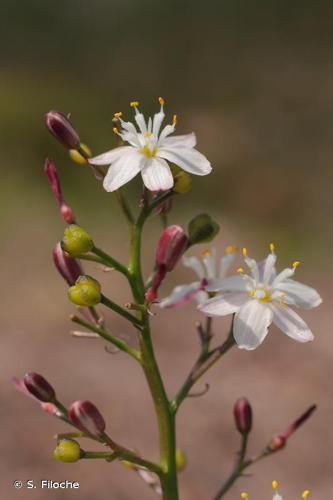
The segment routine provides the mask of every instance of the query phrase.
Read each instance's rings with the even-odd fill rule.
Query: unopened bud
[[[236,401],[234,408],[234,412],[235,424],[238,431],[242,434],[247,434],[251,431],[252,425],[252,410],[251,406],[249,402],[246,398],[241,398]]]
[[[171,165],[171,169],[174,180],[174,185],[172,189],[175,193],[181,194],[185,194],[190,191],[190,190],[192,186],[192,180],[190,174],[189,174],[175,165]]]
[[[99,282],[90,276],[85,275],[81,276],[76,280],[75,285],[71,286],[68,291],[68,296],[71,301],[76,305],[88,307],[96,305],[101,302],[101,287]]]
[[[176,449],[176,467],[178,472],[179,472],[183,471],[186,467],[187,463],[187,460],[186,455],[184,451],[180,449]]]
[[[44,166],[44,171],[47,176],[52,190],[59,205],[61,215],[64,221],[70,224],[74,222],[74,214],[72,209],[65,201],[63,197],[60,182],[55,163],[51,159],[46,159]]]
[[[200,214],[192,219],[189,224],[188,228],[190,244],[206,243],[212,241],[214,237],[218,234],[220,228],[218,224],[210,215],[206,214]]]
[[[51,111],[46,114],[45,119],[45,123],[47,128],[55,138],[67,148],[70,149],[75,149],[80,143],[80,138],[68,116],[58,111]]]
[[[171,225],[164,230],[159,240],[156,253],[156,263],[158,267],[164,267],[168,272],[172,271],[175,266],[186,249],[188,244],[188,239],[186,234],[184,230],[181,226],[177,225]]]
[[[70,256],[64,251],[60,242],[58,242],[55,246],[53,250],[53,260],[56,267],[61,275],[67,282],[70,286],[74,285],[77,279],[84,274],[80,261]]]
[[[94,404],[89,401],[76,401],[71,404],[70,411],[70,416],[72,423],[82,431],[94,435],[99,435],[105,431],[106,425],[104,419]]]
[[[65,251],[69,253],[73,257],[77,257],[88,252],[92,250],[93,246],[93,241],[91,237],[88,232],[81,227],[75,224],[72,224],[65,229],[64,236],[62,242],[63,247]]]
[[[280,436],[275,436],[271,441],[269,445],[269,449],[273,452],[279,451],[285,447],[287,441],[284,437]]]
[[[55,392],[54,388],[50,385],[44,377],[38,374],[33,372],[29,372],[24,376],[23,380],[26,387],[28,391],[40,401],[43,402],[53,402],[55,398]]]
[[[80,459],[82,454],[79,443],[77,441],[68,439],[64,439],[59,441],[53,453],[53,457],[57,460],[61,462],[68,463],[72,463],[76,462]]]
[[[88,146],[82,143],[80,143],[78,147],[80,149],[70,149],[69,154],[70,158],[76,163],[80,165],[85,165],[90,157],[92,156],[92,152]]]

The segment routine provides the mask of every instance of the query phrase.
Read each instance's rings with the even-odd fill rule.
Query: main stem
[[[178,500],[178,488],[176,462],[176,443],[175,416],[172,410],[164,385],[156,359],[153,347],[149,321],[149,315],[147,311],[138,311],[138,317],[142,320],[143,326],[142,330],[139,335],[139,340],[141,355],[141,362],[144,372],[153,400],[158,425],[160,448],[160,464],[162,471],[160,477],[164,500]],[[131,226],[131,247],[129,267],[129,278],[134,298],[138,304],[145,305],[145,288],[141,268],[141,239],[144,223],[146,219],[151,211],[151,207],[144,207],[136,223]]]

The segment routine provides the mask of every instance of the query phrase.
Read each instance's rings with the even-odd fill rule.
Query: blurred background
[[[66,199],[74,208],[79,221],[105,250],[125,261],[128,248],[126,227],[112,194],[105,193],[88,168],[72,164],[66,153],[45,130],[43,116],[50,108],[70,112],[82,138],[96,154],[115,146],[111,120],[114,112],[122,110],[127,119],[131,118],[130,100],[139,99],[143,112],[154,113],[159,95],[166,99],[169,116],[178,113],[177,133],[197,132],[199,150],[207,155],[215,168],[210,176],[194,180],[191,194],[177,197],[170,220],[186,225],[192,215],[207,210],[220,221],[221,231],[216,243],[219,252],[228,244],[246,245],[253,256],[263,258],[271,241],[277,245],[280,267],[300,259],[297,278],[319,289],[325,301],[319,309],[303,313],[317,338],[312,344],[298,345],[273,327],[265,343],[253,353],[235,349],[196,386],[199,391],[207,381],[212,388],[203,398],[187,400],[179,414],[178,443],[188,456],[188,467],[180,476],[181,500],[210,500],[232,466],[239,438],[233,426],[232,407],[238,396],[246,395],[253,404],[256,419],[249,449],[254,453],[312,403],[320,405],[316,414],[291,440],[286,450],[252,468],[250,478],[241,478],[226,498],[236,500],[245,489],[257,500],[271,498],[270,481],[277,479],[287,499],[297,499],[304,488],[312,490],[314,499],[327,499],[332,486],[332,344],[330,336],[332,214],[333,34],[333,4],[328,0],[264,0],[157,1],[149,0],[60,0],[56,2],[1,0],[0,133],[2,170],[0,210],[3,291],[0,346],[2,379],[1,430],[1,469],[4,499],[66,499],[71,498],[109,500],[154,499],[154,495],[137,476],[120,465],[89,461],[66,465],[53,461],[54,435],[67,427],[41,412],[35,403],[15,392],[9,380],[32,370],[43,373],[57,389],[59,397],[66,404],[75,399],[92,399],[107,417],[109,431],[116,440],[157,458],[157,437],[152,404],[141,372],[124,354],[111,355],[104,351],[103,342],[71,338],[68,316],[73,309],[66,297],[66,286],[53,268],[51,253],[54,243],[62,237],[64,227],[42,169],[45,156],[53,157],[58,166]],[[164,311],[155,318],[154,342],[169,392],[173,394],[187,374],[198,348],[194,325],[199,316],[191,304],[179,310]],[[12,480],[43,479],[80,481],[80,490],[13,490]],[[105,275],[92,264],[85,269],[102,281],[109,295],[123,304],[130,295],[124,281],[114,273]],[[150,270],[160,227],[156,216],[145,233],[145,270]],[[194,275],[181,267],[164,283],[163,296],[178,282],[191,282]],[[135,343],[131,328],[110,314],[109,328]],[[139,178],[125,188],[135,208],[139,198]],[[215,321],[216,342],[222,341],[228,328],[228,319]]]

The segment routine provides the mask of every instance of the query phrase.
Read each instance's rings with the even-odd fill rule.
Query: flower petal
[[[246,281],[241,274],[231,276],[227,278],[219,279],[209,279],[206,287],[205,287],[207,291],[235,292],[248,292],[248,285]]]
[[[273,320],[274,324],[286,334],[290,337],[300,342],[307,342],[313,340],[314,336],[307,325],[300,316],[296,313],[290,308],[286,306],[279,306],[275,304],[271,306],[273,313]]]
[[[207,158],[195,149],[177,146],[169,147],[165,147],[163,142],[162,147],[158,149],[157,155],[177,165],[186,171],[193,174],[202,176],[210,173],[212,169],[211,165]]]
[[[228,253],[221,258],[220,264],[219,275],[219,279],[224,279],[230,267],[234,260],[236,255],[235,252],[231,252],[229,253]]]
[[[126,155],[137,150],[134,147],[130,146],[121,146],[116,148],[115,148],[108,151],[95,157],[89,159],[88,161],[93,165],[101,165],[101,166],[105,165],[109,165],[113,162],[119,159],[121,156]]]
[[[163,142],[163,147],[165,146],[167,147],[180,146],[188,148],[194,148],[196,144],[196,136],[194,132],[191,132],[193,133],[182,135],[178,135],[170,137],[165,138]]]
[[[268,332],[268,328],[272,321],[273,314],[270,307],[257,300],[251,300],[246,302],[235,315],[233,330],[234,337],[239,347],[248,350],[252,350],[258,347],[264,340]]]
[[[205,273],[202,265],[200,260],[197,257],[193,256],[189,257],[187,256],[183,256],[182,259],[182,264],[186,267],[191,268],[197,275],[201,280],[205,277]]]
[[[110,166],[106,176],[105,177],[103,183],[104,189],[109,192],[115,191],[116,190],[129,181],[139,173],[142,167],[146,161],[146,158],[141,154],[137,152],[134,148],[130,148],[133,152],[123,155]]]
[[[188,285],[182,285],[175,287],[169,296],[161,300],[158,307],[165,308],[170,308],[177,307],[186,303],[196,296],[200,291],[202,287],[200,282],[194,282]]]
[[[322,301],[321,297],[316,290],[308,286],[291,279],[287,279],[277,285],[276,289],[287,294],[284,298],[284,300],[286,303],[307,309],[310,309],[318,306]]]
[[[166,161],[162,159],[158,158],[150,158],[146,163],[144,167],[141,172],[144,184],[151,191],[164,191],[172,188],[174,183],[173,177],[170,169]]]
[[[243,293],[225,293],[225,294],[217,296],[198,306],[198,310],[209,316],[223,316],[234,313],[248,300],[248,296]]]

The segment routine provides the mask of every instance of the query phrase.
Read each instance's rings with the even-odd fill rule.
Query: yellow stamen
[[[131,103],[130,101],[130,106],[133,107],[137,107],[139,104],[139,102],[137,101],[132,101]]]
[[[304,490],[302,494],[302,498],[305,499],[307,499],[310,494],[310,491],[308,490]]]
[[[244,247],[242,250],[242,253],[244,257],[247,256],[247,248]]]
[[[173,120],[172,118],[173,125],[176,125],[177,121],[177,115],[175,115],[177,114],[173,115]]]
[[[115,114],[114,112],[114,117],[118,118],[122,116],[123,113],[121,112],[116,112]]]
[[[116,134],[118,134],[119,131],[118,131],[117,127],[113,127],[113,132]]]
[[[161,106],[162,106],[166,103],[165,102],[164,98],[160,97],[159,96],[158,100]]]
[[[253,297],[254,297],[255,293],[256,292],[252,289],[249,293],[250,296]]]
[[[152,134],[152,132],[147,132],[149,131],[145,132],[144,133],[145,138],[146,137],[150,137]]]
[[[238,251],[238,248],[234,245],[228,245],[225,249],[225,253],[229,254],[234,253]]]
[[[211,256],[211,254],[210,250],[206,249],[208,250],[206,250],[202,252],[202,256],[205,257]]]
[[[271,252],[273,252],[271,253],[275,252],[275,247],[274,243],[270,243],[269,247]]]
[[[292,264],[293,267],[296,268],[300,265],[300,261],[294,261]]]
[[[237,270],[238,273],[244,273],[244,269],[241,267],[240,266]]]
[[[279,489],[278,488],[278,482],[275,480],[273,480],[272,483],[272,488],[275,490]]]
[[[242,498],[240,499],[247,500],[249,496],[247,492],[242,492],[240,496]]]

